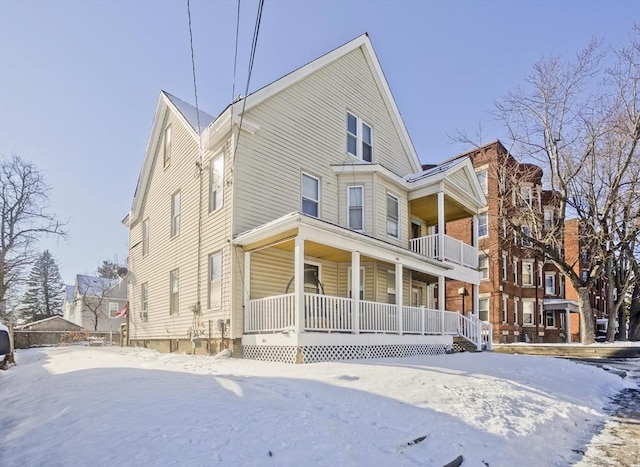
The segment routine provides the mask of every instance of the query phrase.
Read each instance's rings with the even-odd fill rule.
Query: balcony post
[[[570,311],[568,307],[565,312],[565,329],[566,335],[565,340],[566,338],[566,343],[571,343],[571,324]]]
[[[438,223],[438,249],[437,249],[439,258],[442,262],[444,259],[444,240],[445,230],[444,207],[444,192],[441,186],[437,194]]]
[[[250,278],[250,264],[251,252],[244,252],[244,303],[245,325],[245,330],[248,322],[247,316],[250,310],[250,303],[249,305],[250,297],[250,285],[251,287]],[[253,317],[250,318],[253,319]]]
[[[471,245],[477,248],[478,248],[478,215],[474,214],[472,218],[472,239]]]
[[[299,334],[303,332],[305,327],[304,318],[304,310],[305,306],[304,301],[304,238],[298,234],[295,238],[294,265],[294,326],[295,332]]]
[[[360,312],[359,314],[360,306],[360,252],[356,251],[352,251],[351,276],[351,288],[352,294],[351,298],[352,310],[352,324],[354,333],[358,334],[360,329],[359,320]]]
[[[403,312],[403,267],[401,263],[396,263],[395,268],[396,304],[398,312],[398,332],[401,336],[403,333],[403,318],[402,320]]]
[[[438,310],[440,311],[441,325],[441,334],[444,334],[445,330],[445,313],[444,315],[445,307],[445,276],[438,276]]]

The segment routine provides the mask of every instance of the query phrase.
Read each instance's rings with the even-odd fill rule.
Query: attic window
[[[347,113],[347,151],[350,155],[367,162],[372,162],[372,150],[373,146],[372,135],[372,128],[356,116],[348,112]]]
[[[166,167],[170,164],[171,152],[171,127],[170,125],[165,128],[164,132],[163,151],[164,167]]]

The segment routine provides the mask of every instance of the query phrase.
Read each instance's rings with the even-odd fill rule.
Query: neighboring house
[[[518,232],[514,232],[502,218],[515,215],[520,202],[531,203],[539,213],[541,226],[550,227],[557,216],[551,192],[543,189],[542,181],[543,171],[539,166],[518,163],[498,140],[457,157],[471,158],[488,203],[480,212],[479,245],[479,267],[481,278],[478,297],[480,318],[493,324],[493,340],[500,343],[525,342],[549,343],[579,341],[579,321],[577,297],[570,283],[565,284],[564,277],[552,263],[534,254],[527,246]],[[558,245],[564,249],[564,254],[568,261],[575,264],[579,274],[580,237],[576,219],[565,222],[560,238],[555,237]],[[472,297],[465,282],[447,282],[447,309],[469,310]],[[446,224],[447,234],[469,242],[473,231],[468,222],[463,220]],[[606,296],[606,287],[599,282],[594,289],[592,304],[602,307]],[[503,179],[505,171],[517,175],[517,185],[512,189]],[[503,198],[498,195],[501,186],[505,190]]]
[[[110,332],[120,332],[120,325],[126,321],[125,317],[116,316],[127,303],[127,283],[123,280],[102,278],[84,275],[77,275],[74,286],[66,286],[66,292],[63,306],[64,318],[80,326],[87,331]]]
[[[33,322],[24,324],[15,328],[16,330],[25,331],[82,331],[82,326],[76,324],[60,316],[54,316]]]
[[[477,247],[469,242],[460,242],[444,234],[445,223],[460,218],[477,225],[477,212],[486,202],[470,160],[466,158],[423,170],[367,35],[363,35],[298,69],[226,108],[216,119],[161,91],[131,211],[122,223],[129,227],[130,343],[168,351],[197,349],[199,337],[218,346],[228,345],[247,358],[300,362],[371,356],[387,356],[445,352],[459,333],[481,348],[484,332],[479,319],[445,311],[445,280],[459,280],[478,288]]]

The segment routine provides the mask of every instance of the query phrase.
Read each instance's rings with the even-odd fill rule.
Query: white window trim
[[[485,211],[478,214],[478,238],[485,238],[489,237],[489,220],[488,211]],[[483,217],[486,219],[486,233],[482,234],[480,232],[480,218]]]
[[[363,185],[351,185],[347,187],[347,227],[352,230],[359,232],[365,232],[365,190]],[[358,229],[351,227],[350,222],[350,217],[351,219],[350,212],[351,207],[350,200],[350,191],[358,187],[361,191],[362,204],[361,207],[361,218],[362,228]]]
[[[181,192],[182,191],[178,190],[171,195],[171,214],[170,237],[172,238],[176,237],[180,234],[181,200]],[[178,201],[177,206],[177,212],[175,212],[176,204],[175,200],[177,196]]]
[[[535,312],[536,314],[535,305],[535,301],[532,299],[522,299],[523,322],[522,325],[525,326],[535,326]],[[527,315],[531,314],[531,322],[526,324],[525,320],[525,314]],[[525,304],[529,305],[530,303],[530,309],[531,313],[525,313]]]
[[[305,285],[304,278],[304,272],[306,271],[306,267],[307,265],[317,267],[318,271],[318,280],[321,284],[322,282],[322,264],[319,262],[305,259],[304,263],[303,272],[303,289]]]
[[[220,250],[212,253],[208,256],[208,266],[207,283],[208,287],[207,302],[208,309],[220,309],[222,306],[222,280],[223,274],[222,270],[223,266],[223,251]],[[219,255],[220,259],[220,277],[214,281],[211,277],[212,273],[212,261],[214,257]],[[217,297],[215,297],[212,291],[214,285],[217,285]],[[214,298],[218,299],[214,302]]]
[[[109,317],[112,318],[116,318],[116,314],[120,311],[118,302],[109,301],[108,304]]]
[[[476,175],[478,176],[478,180],[482,189],[483,192],[486,196],[488,193],[488,177],[489,173],[487,164],[483,166],[476,169]],[[484,183],[480,181],[480,177],[478,175],[482,173],[484,173]]]
[[[180,286],[179,267],[170,271],[170,278],[169,293],[170,297],[169,302],[169,315],[177,315],[179,312],[179,296]],[[173,286],[174,280],[174,273],[177,274],[177,289],[174,293]],[[177,296],[177,302],[174,306],[173,299],[174,294]]]
[[[398,292],[396,288],[396,273],[395,269],[386,269],[386,299],[389,304],[389,298],[390,292],[388,291],[392,288],[395,299],[394,304],[397,304],[398,298]],[[393,279],[390,284],[389,276],[393,276]]]
[[[507,253],[503,251],[502,254],[502,280],[507,282],[508,278],[508,255]]]
[[[534,268],[534,263],[531,261],[523,261],[521,262],[522,268],[522,286],[525,287],[532,287],[535,285],[534,282],[535,275]],[[525,283],[525,267],[529,265],[529,272],[529,283]]]
[[[301,197],[301,201],[300,210],[304,213],[304,201],[306,199],[312,202],[316,203],[317,209],[316,207],[317,213],[316,217],[320,218],[321,194],[320,195],[321,189],[320,190],[321,185],[320,178],[312,175],[307,172],[301,172],[301,191],[300,189]],[[304,178],[307,177],[313,179],[317,181],[317,194],[316,192],[317,199],[308,198],[304,194]],[[309,215],[313,215],[311,214],[305,213],[305,214]]]
[[[557,327],[556,312],[553,310],[545,310],[544,313],[544,327],[548,329],[556,329]],[[548,322],[547,317],[550,313],[553,319],[553,324],[548,326]]]
[[[478,257],[478,272],[482,272],[485,268],[481,268],[481,264],[482,264],[481,260],[484,258],[486,260],[486,275],[485,277],[481,276],[480,280],[483,281],[488,281],[490,278],[490,263],[488,255],[481,253]]]
[[[170,165],[171,157],[172,136],[172,132],[171,123],[165,127],[164,131],[163,140],[163,167],[165,168]]]
[[[139,316],[142,321],[146,321],[148,318],[148,282],[146,282],[141,284],[140,295],[140,314]]]
[[[209,176],[209,213],[213,213],[221,209],[224,205],[224,172],[225,168],[224,159],[224,150],[212,157],[210,161]],[[214,185],[214,170],[215,166],[218,161],[222,161],[222,172],[220,175],[218,183]],[[219,205],[215,206],[213,202],[214,198],[214,193],[219,196],[215,197],[216,201],[220,199]]]
[[[518,321],[519,303],[520,301],[518,297],[514,297],[514,325],[518,325]]]
[[[398,239],[400,236],[400,202],[399,197],[387,191],[387,198],[386,196],[387,206],[387,218],[386,232],[388,237]],[[388,207],[389,198],[393,198],[395,200],[397,207],[397,218],[395,219],[396,229],[397,234],[395,235],[389,233],[388,223],[391,219]]]
[[[351,136],[356,138],[356,154],[350,153],[348,147],[348,143],[346,149],[348,155],[364,161],[363,157],[363,153],[362,149],[364,141],[363,138],[364,131],[362,126],[366,126],[370,129],[371,137],[371,161],[365,161],[366,162],[373,162],[374,157],[373,153],[374,145],[374,131],[372,126],[357,115],[351,111],[347,110],[347,126],[346,130],[347,137]],[[349,133],[348,124],[349,115],[353,116],[356,120],[356,128],[357,134],[354,134],[350,132]]]
[[[520,285],[518,279],[518,261],[519,261],[517,257],[514,257],[513,260],[513,269],[514,275],[513,273],[514,284],[516,285]]]
[[[553,225],[554,217],[554,213],[552,209],[545,209],[544,211],[544,215],[543,224],[546,229],[550,229]],[[549,219],[547,219],[547,214],[549,217]]]
[[[509,296],[507,294],[503,294],[502,299],[502,305],[503,309],[502,310],[502,323],[505,324],[508,322],[508,300]]]
[[[478,299],[478,318],[481,319],[480,314],[481,310],[480,303],[481,302],[486,300],[487,306],[487,320],[481,320],[485,322],[490,322],[490,310],[491,306],[490,299],[490,294],[479,294]]]

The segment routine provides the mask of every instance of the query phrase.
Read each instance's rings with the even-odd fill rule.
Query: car
[[[6,370],[9,364],[14,362],[13,352],[12,337],[9,328],[0,322],[0,369]]]

